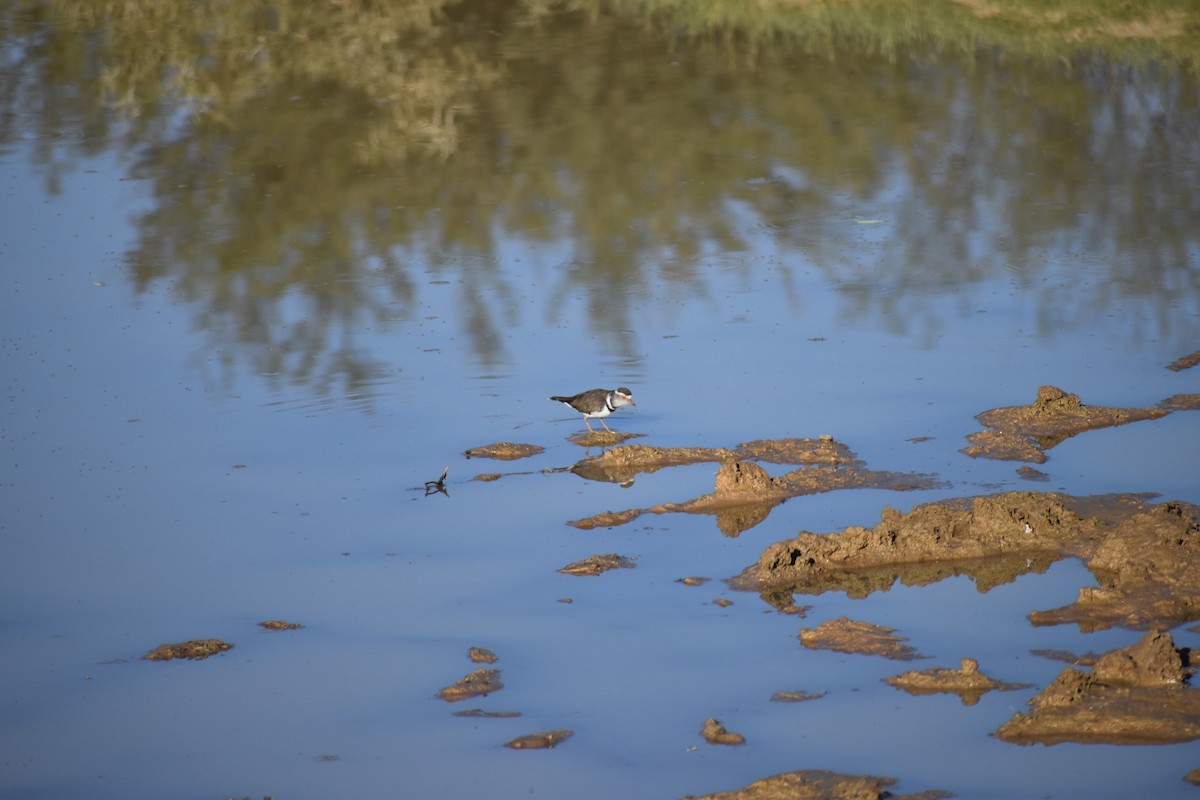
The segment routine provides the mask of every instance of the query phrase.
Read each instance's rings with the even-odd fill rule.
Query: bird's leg
[[[587,416],[584,417],[585,423],[590,433],[595,431],[591,428],[590,423],[590,422]]]
[[[601,419],[601,423],[607,431],[611,433],[612,432],[611,428],[608,427],[604,419],[600,418]]]

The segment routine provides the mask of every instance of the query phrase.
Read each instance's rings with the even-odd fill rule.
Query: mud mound
[[[965,658],[960,661],[960,670],[955,670],[935,667],[925,671],[912,671],[883,679],[887,683],[914,695],[925,695],[939,693],[957,693],[965,707],[977,704],[982,695],[990,691],[1009,691],[1029,687],[1025,684],[1007,683],[996,680],[979,671],[979,665],[975,659]]]
[[[1150,506],[1144,497],[1130,495],[1078,498],[1055,493],[1013,492],[1003,494],[919,505],[907,514],[885,508],[880,523],[870,529],[854,526],[826,536],[806,532],[767,547],[756,563],[728,582],[736,589],[758,591],[777,597],[780,592],[816,595],[836,589],[857,597],[890,588],[897,579],[914,586],[957,574],[968,574],[982,590],[1031,571],[1040,571],[1061,557],[1081,557],[1100,583],[1099,588],[1083,587],[1076,603],[1060,609],[1030,614],[1035,625],[1075,622],[1085,631],[1115,626],[1145,628],[1200,619],[1200,555],[1200,507],[1175,502]]]
[[[1176,649],[1169,634],[1150,632],[1134,645],[1109,652],[1100,658],[1089,673],[1073,668],[1066,669],[1045,689],[1029,702],[1029,713],[1017,714],[994,733],[997,737],[1010,742],[1051,744],[1067,742],[1126,744],[1182,742],[1200,738],[1200,691],[1183,685],[1190,673],[1183,651]]]
[[[1161,408],[1114,408],[1084,405],[1078,396],[1053,386],[1041,386],[1036,399],[1030,406],[1004,407],[986,411],[975,417],[988,429],[966,437],[972,444],[961,451],[969,456],[1043,463],[1047,460],[1045,452],[1068,438],[1084,431],[1164,416],[1168,411]]]

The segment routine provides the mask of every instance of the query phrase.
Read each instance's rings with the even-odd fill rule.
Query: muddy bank
[[[1008,691],[1029,688],[1029,684],[1007,683],[993,679],[980,671],[978,663],[975,659],[963,658],[960,663],[960,669],[956,670],[937,667],[922,671],[911,671],[883,679],[886,683],[914,695],[924,695],[940,693],[951,693],[959,695],[963,706],[969,706],[977,704],[982,695],[990,691]]]
[[[983,412],[976,417],[987,429],[966,437],[972,444],[961,451],[972,457],[1044,463],[1047,459],[1045,452],[1068,438],[1088,430],[1126,424],[1130,422],[1161,417],[1170,412],[1161,408],[1114,408],[1084,405],[1078,396],[1053,386],[1043,386],[1038,389],[1036,400],[1031,405],[998,408]]]
[[[1029,712],[1017,714],[994,733],[999,739],[1019,744],[1072,742],[1120,744],[1157,744],[1189,741],[1200,737],[1200,690],[1185,685],[1191,673],[1186,652],[1176,648],[1170,634],[1150,632],[1135,644],[1109,652],[1099,658],[1089,673],[1073,667],[1066,668],[1052,683],[1029,702]]]
[[[948,791],[932,790],[916,794],[899,794],[892,791],[897,781],[892,778],[863,775],[848,775],[822,770],[804,770],[780,774],[756,781],[739,790],[699,796],[688,795],[681,800],[884,800],[940,800],[953,796]]]
[[[616,526],[633,520],[642,514],[692,513],[713,515],[721,532],[732,537],[762,522],[777,505],[792,497],[851,488],[884,488],[899,491],[928,488],[938,485],[936,476],[867,470],[847,446],[824,436],[818,439],[757,440],[735,448],[662,448],[639,445],[619,447],[575,465],[572,471],[595,480],[605,480],[628,485],[637,474],[653,472],[667,467],[709,462],[719,463],[713,492],[681,503],[662,503],[647,508],[605,512],[567,523],[581,529]],[[771,477],[757,462],[803,465],[778,477]]]
[[[1176,502],[1151,505],[1144,497],[1130,495],[1078,498],[1056,493],[1014,492],[919,505],[906,515],[887,507],[879,524],[870,529],[856,526],[826,536],[807,532],[766,547],[758,561],[728,582],[736,589],[762,592],[766,602],[778,608],[781,593],[817,595],[829,591],[844,591],[854,598],[889,589],[898,580],[909,585],[921,585],[959,574],[970,576],[982,591],[1031,571],[1042,571],[1053,561],[1066,557],[1082,558],[1100,586],[1081,588],[1077,602],[1063,608],[1029,614],[1036,626],[1074,622],[1086,631],[1116,626],[1135,628],[1167,626],[1200,618],[1200,537],[1200,507]]]

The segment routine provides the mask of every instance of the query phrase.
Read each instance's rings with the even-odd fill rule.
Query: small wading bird
[[[594,432],[590,425],[589,419],[594,418],[599,419],[606,430],[612,432],[603,419],[618,408],[628,405],[635,405],[631,392],[627,387],[621,387],[615,390],[599,389],[593,389],[571,396],[550,396],[551,401],[560,402],[584,415],[585,424],[590,432]]]

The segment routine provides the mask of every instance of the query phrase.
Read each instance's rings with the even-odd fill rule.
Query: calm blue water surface
[[[779,771],[823,769],[898,777],[900,793],[937,788],[974,798],[1188,797],[1196,747],[1011,746],[989,736],[1037,690],[989,694],[972,707],[951,696],[911,697],[880,682],[911,665],[801,648],[798,630],[843,615],[896,628],[941,667],[974,656],[993,677],[1044,686],[1064,667],[1029,650],[1102,651],[1135,642],[1138,631],[1030,627],[1025,614],[1066,604],[1095,579],[1073,560],[982,593],[965,577],[853,599],[837,594],[804,598],[806,619],[783,614],[722,584],[780,538],[877,523],[882,509],[1009,489],[1148,493],[1200,503],[1200,414],[1190,412],[1075,437],[1049,452],[1045,484],[1019,480],[1015,463],[970,459],[959,452],[984,409],[1032,402],[1039,384],[1055,384],[1096,405],[1151,406],[1173,394],[1200,392],[1200,368],[1171,373],[1164,366],[1200,346],[1200,248],[1195,181],[1200,124],[1194,80],[1113,67],[1115,89],[1049,69],[1022,78],[1087,86],[1066,130],[1008,127],[970,87],[1018,82],[989,61],[912,69],[864,59],[857,89],[875,84],[884,107],[923,89],[942,92],[939,117],[912,112],[913,139],[898,142],[851,106],[838,124],[877,141],[869,166],[805,152],[805,121],[741,91],[776,79],[735,73],[710,109],[742,103],[768,139],[759,153],[711,128],[712,168],[648,174],[662,189],[628,186],[632,223],[613,222],[605,197],[619,190],[628,129],[584,109],[615,140],[611,174],[579,168],[565,152],[557,169],[522,169],[520,146],[550,147],[536,138],[464,167],[475,141],[525,136],[478,106],[465,113],[458,154],[348,169],[373,190],[329,205],[295,174],[355,158],[332,132],[303,159],[235,115],[217,138],[178,104],[166,110],[179,129],[163,145],[113,109],[106,133],[67,113],[56,142],[28,106],[15,104],[0,158],[0,540],[0,798],[671,797],[733,789]],[[610,421],[645,445],[731,447],[751,439],[834,435],[875,469],[936,474],[940,488],[908,493],[866,490],[793,498],[736,539],[721,535],[710,516],[645,514],[623,527],[582,531],[565,524],[592,514],[687,500],[712,490],[713,464],[663,470],[623,487],[561,472],[586,454],[568,439],[583,423],[547,395],[628,384],[638,403]],[[504,690],[450,707],[433,694],[474,668],[465,655],[473,644],[499,653]],[[234,643],[234,650],[203,662],[145,663],[139,656],[159,644],[208,636]],[[485,188],[549,175],[562,182],[525,216]],[[637,568],[586,579],[558,574],[559,566],[604,551],[637,557]],[[545,453],[516,463],[464,458],[464,450],[499,440],[541,445]],[[576,736],[550,754],[502,748],[512,736],[565,727]],[[684,46],[655,101],[665,103],[708,62]],[[263,99],[312,118],[335,101],[278,86]],[[710,715],[748,738],[744,748],[708,747],[697,733]],[[676,204],[695,227],[658,229],[655,209]],[[465,707],[521,711],[517,719],[462,719],[450,713]],[[769,703],[776,690],[828,691],[818,702]],[[276,617],[305,624],[303,631],[266,634],[255,623]],[[594,102],[557,87],[544,102],[556,109]],[[449,466],[448,497],[420,489]],[[274,207],[291,202],[294,228],[281,235]],[[941,155],[913,167],[904,156],[941,143]],[[163,148],[188,146],[202,155],[166,164]],[[1177,627],[1177,645],[1200,647],[1196,631]],[[422,209],[414,184],[442,192]],[[664,139],[684,143],[688,116]],[[698,588],[676,582],[690,574],[714,579]],[[277,183],[248,180],[275,167]],[[230,196],[251,193],[240,216]],[[703,194],[707,215],[683,200]],[[405,219],[406,235],[380,235]]]

